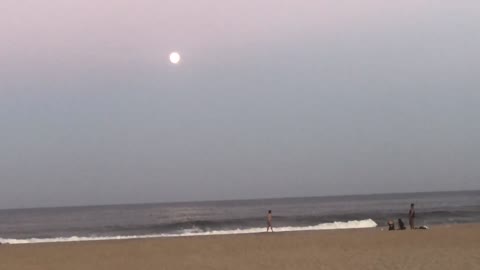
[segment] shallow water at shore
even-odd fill
[[[418,225],[451,224],[480,222],[480,191],[468,191],[466,192],[444,192],[320,197],[272,199],[202,202],[101,206],[73,207],[30,209],[0,210],[0,243],[17,243],[117,239],[193,235],[229,234],[260,232],[264,230],[266,210],[273,209],[274,225],[279,231],[356,228],[383,226],[387,220],[402,218],[406,221],[410,202],[416,203]]]

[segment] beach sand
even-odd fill
[[[28,269],[69,270],[110,269],[114,270],[151,269],[263,269],[391,269],[480,269],[480,224],[438,226],[428,230],[387,231],[381,228],[367,229],[250,234],[246,235],[211,236],[146,239],[37,244],[15,245],[0,245],[0,269],[5,270]]]

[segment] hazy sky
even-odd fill
[[[0,208],[246,198],[469,189],[480,189],[480,2],[476,0],[442,1],[318,0],[293,1],[270,0],[254,1],[236,0],[172,1],[2,0],[0,9]],[[168,62],[168,54],[175,50],[182,54],[182,63],[176,66]]]

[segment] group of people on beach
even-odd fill
[[[409,219],[409,223],[410,229],[415,229],[415,210],[414,205],[415,204],[411,203],[410,208],[408,215]],[[405,230],[406,228],[402,219],[400,217],[398,220],[398,226],[399,230]],[[387,224],[388,226],[388,230],[395,230],[395,224],[393,220],[389,220]]]
[[[415,229],[415,212],[414,203],[411,203],[410,208],[408,215],[409,219],[409,223],[410,229]],[[267,232],[271,231],[272,232],[273,232],[272,221],[272,210],[268,210],[267,217]],[[399,230],[405,230],[406,228],[404,223],[402,219],[400,217],[398,220],[398,226]],[[388,224],[389,229],[387,230],[395,230],[395,224],[393,220],[389,220],[387,224]]]

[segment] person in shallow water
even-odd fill
[[[270,210],[268,210],[267,219],[267,231],[268,233],[269,229],[273,232],[272,221],[272,211]]]
[[[409,221],[410,229],[415,229],[415,212],[414,205],[412,202],[409,212]]]

